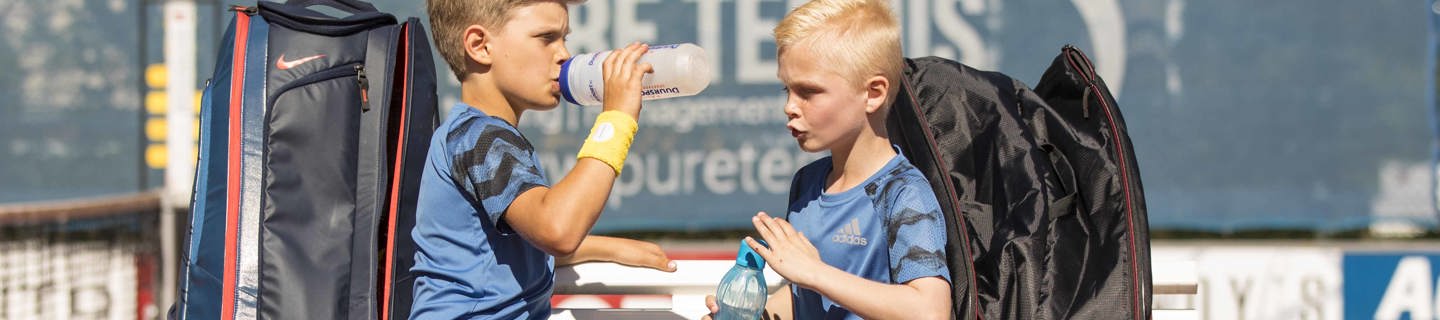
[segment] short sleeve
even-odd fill
[[[496,119],[477,118],[464,122],[456,133],[451,133],[447,140],[453,151],[451,173],[458,185],[471,200],[479,203],[477,210],[500,230],[509,233],[509,228],[500,219],[513,201],[521,194],[535,187],[546,186],[546,181],[535,157],[533,148],[527,140],[507,124],[498,124]]]
[[[944,219],[935,196],[928,186],[911,183],[899,189],[886,216],[886,226],[889,237],[889,250],[891,278],[896,283],[905,283],[918,278],[937,276],[950,282],[945,249],[946,235]]]

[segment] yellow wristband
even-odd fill
[[[621,172],[634,136],[638,128],[636,120],[629,115],[618,111],[605,111],[598,115],[589,135],[577,155],[577,159],[589,157],[603,162],[611,166],[618,176]]]

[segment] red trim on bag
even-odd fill
[[[241,111],[243,103],[243,96],[246,50],[246,45],[248,41],[249,15],[239,11],[236,16],[235,44],[232,59],[229,130],[229,153],[227,163],[227,191],[224,271],[223,275],[222,302],[220,319],[234,319],[237,263],[236,245],[238,228],[240,177],[240,158],[242,153],[240,148],[241,126]]]
[[[405,24],[401,29],[401,40],[402,60],[396,73],[401,75],[403,85],[400,93],[401,107],[395,160],[390,193],[390,204],[387,231],[384,284],[382,286],[381,320],[389,320],[393,289],[394,242],[397,222],[399,198],[401,190],[401,181],[406,143],[406,125],[409,119],[408,110],[410,102],[408,94],[410,90],[410,67],[411,56],[410,47],[409,25]]]

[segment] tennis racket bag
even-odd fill
[[[892,141],[928,177],[947,220],[947,251],[956,319],[1148,319],[1152,308],[1148,222],[1138,167],[1123,118],[1112,95],[1086,56],[1073,46],[1065,46],[1032,92],[1024,83],[997,72],[981,71],[951,60],[931,57],[908,60],[897,98],[890,111],[887,125]]]
[[[412,257],[390,253],[408,251],[415,202],[428,141],[437,124],[434,66],[425,30],[415,17],[402,22],[367,3],[353,0],[310,0],[281,3],[261,1],[254,7],[233,7],[234,17],[223,36],[213,76],[204,89],[201,105],[200,145],[189,226],[183,250],[176,306],[170,316],[185,319],[375,319],[389,313],[389,299],[400,294],[408,301],[410,292],[393,292]],[[321,12],[338,10],[344,15],[336,17]]]

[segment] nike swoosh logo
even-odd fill
[[[326,55],[316,55],[302,58],[290,61],[286,61],[284,54],[281,54],[276,63],[276,67],[281,70],[287,70],[295,67],[301,64],[317,59],[324,57]]]

